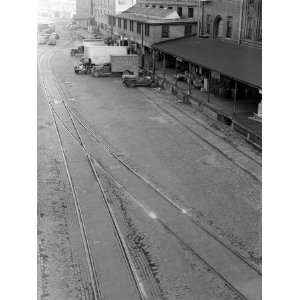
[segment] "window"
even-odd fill
[[[118,27],[121,28],[121,18],[118,18]]]
[[[149,36],[150,32],[150,25],[149,24],[145,24],[145,36]]]
[[[192,25],[190,24],[186,24],[185,27],[185,36],[188,37],[192,35]]]
[[[123,21],[123,26],[124,30],[127,30],[127,21],[125,18]]]
[[[248,17],[247,21],[246,30],[246,39],[252,39],[253,33],[253,19],[252,17]]]
[[[113,17],[113,26],[116,26],[116,19],[117,18]]]
[[[174,8],[171,6],[169,6],[168,9],[172,10]]]
[[[188,16],[189,18],[193,18],[194,16],[194,9],[191,7],[189,7],[188,10]]]
[[[133,32],[134,24],[134,23],[131,19],[130,21],[130,32]]]
[[[161,5],[162,6],[158,6],[162,9],[165,7]]]
[[[155,8],[156,6],[157,5],[152,5],[152,8]]]
[[[138,22],[137,25],[137,34],[141,34],[141,23]]]
[[[207,15],[206,22],[206,33],[209,34],[211,33],[211,27],[212,19],[211,15]]]
[[[177,7],[177,12],[180,17],[182,17],[182,7]]]
[[[232,38],[232,24],[233,18],[232,16],[228,16],[227,18],[227,22],[226,37],[228,38]]]
[[[162,36],[161,34],[162,38],[168,38],[169,36],[169,25],[165,24],[163,24],[162,27]]]

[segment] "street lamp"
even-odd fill
[[[206,34],[205,35],[204,28],[204,8],[206,3],[210,2],[210,0],[199,0],[198,5],[198,36],[202,38],[206,38],[210,36]],[[200,6],[201,8],[201,31],[200,28],[200,18],[199,20],[200,12]]]

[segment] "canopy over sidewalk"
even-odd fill
[[[238,81],[245,83],[258,88],[262,88],[262,77],[261,62],[262,60],[261,49],[238,45],[233,43],[221,41],[216,39],[203,39],[196,37],[190,37],[157,43],[151,46],[155,49],[173,56],[178,57],[186,61],[220,73]]]

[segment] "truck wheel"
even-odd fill
[[[79,72],[78,70],[74,70],[74,71],[77,75]]]

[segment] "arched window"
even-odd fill
[[[218,15],[215,19],[214,24],[214,28],[213,37],[215,38],[222,37],[223,33],[223,21],[221,17],[221,16]]]

